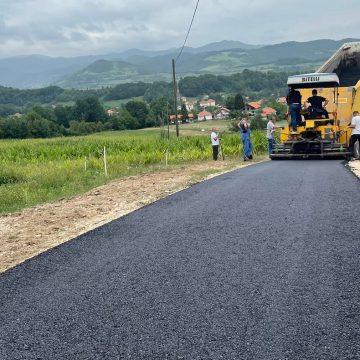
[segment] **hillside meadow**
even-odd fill
[[[94,187],[104,184],[113,179],[150,172],[198,161],[212,159],[212,151],[209,137],[211,126],[217,126],[216,122],[207,122],[180,126],[180,138],[175,137],[175,126],[170,127],[170,138],[166,129],[151,129],[128,131],[99,133],[88,136],[46,139],[0,140],[0,213],[8,213],[39,204],[83,193]],[[242,145],[238,134],[224,132],[222,136],[222,145],[226,156],[241,159]],[[252,138],[255,154],[265,153],[267,149],[267,144],[264,131],[253,131]],[[105,175],[104,148],[106,149],[106,164],[107,176]],[[227,125],[223,120],[220,125],[225,131]]]

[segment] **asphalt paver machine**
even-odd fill
[[[338,115],[339,101],[344,100],[340,98],[339,85],[339,79],[337,73],[313,73],[311,74],[293,75],[288,78],[287,84],[300,92],[302,96],[301,123],[299,121],[296,133],[291,131],[290,122],[290,113],[288,120],[289,126],[283,129],[280,134],[280,142],[274,145],[272,154],[270,154],[270,159],[293,158],[308,158],[315,157],[319,158],[332,157],[339,157],[346,158],[350,156],[348,148],[349,141],[351,134],[351,129],[348,129],[348,120],[340,119]],[[318,95],[328,100],[327,113],[312,111],[307,102],[307,98],[311,97],[313,89],[317,90]]]
[[[303,122],[298,128],[296,134],[292,134],[290,127],[283,130],[280,135],[280,142],[276,145],[270,157],[274,159],[284,158],[335,157],[346,158],[350,156],[348,146],[352,130],[347,127],[351,120],[353,111],[360,111],[360,42],[350,42],[342,45],[315,73],[290,76],[287,83],[299,90],[302,96],[302,111]],[[317,90],[319,96],[325,97],[328,101],[326,108],[329,117],[309,112],[306,100],[311,96],[313,88]],[[360,149],[357,145],[354,150],[356,158],[360,158]]]

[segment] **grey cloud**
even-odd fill
[[[85,42],[89,41],[89,37],[85,34],[78,31],[72,31],[70,34],[70,41],[75,42]]]
[[[18,44],[18,52],[29,52],[32,48],[40,48],[49,55],[55,54],[74,55],[82,51],[101,52],[105,49],[124,50],[129,47],[137,47],[147,49],[156,48],[177,47],[182,45],[197,0],[184,0],[180,2],[161,0],[40,0],[0,0],[0,43],[10,42]],[[320,37],[339,38],[355,34],[356,28],[350,19],[360,8],[360,2],[356,0],[347,0],[347,7],[335,2],[328,6],[328,0],[303,0],[302,4],[294,12],[294,3],[287,0],[201,0],[187,44],[189,46],[200,46],[210,42],[224,40],[238,40],[250,43],[272,43],[293,40],[302,41],[315,39]],[[332,20],[332,27],[321,25],[328,23],[324,20],[330,17],[330,13],[336,15]],[[315,27],[311,13],[318,17]],[[351,8],[351,15],[345,12]]]
[[[0,34],[4,32],[5,32],[6,26],[5,22],[3,18],[4,17],[0,17]]]
[[[77,24],[79,25],[77,26],[85,31],[94,32],[98,32],[100,33],[105,31],[105,27],[103,23],[90,22],[86,22],[86,23]]]
[[[139,32],[137,33],[148,31],[149,29],[146,25],[142,24],[137,25],[133,24],[134,25],[131,25],[127,27],[126,26],[126,31],[135,32]]]

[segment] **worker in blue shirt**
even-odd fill
[[[249,116],[247,112],[243,112],[243,117],[239,123],[238,126],[240,130],[242,142],[243,144],[243,160],[246,161],[249,159],[253,159],[252,152],[252,145],[250,136],[251,132],[250,127]]]

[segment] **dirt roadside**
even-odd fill
[[[124,179],[111,181],[107,184],[94,189],[80,196],[34,207],[16,213],[0,216],[0,273],[36,255],[106,223],[125,215],[150,203],[204,180],[222,173],[252,164],[230,161],[207,161],[200,163],[184,166],[171,170],[130,177]],[[360,179],[360,161],[348,162],[349,167]]]
[[[360,160],[356,160],[354,161],[350,161],[348,164],[348,165],[350,169],[356,176],[360,178]]]
[[[222,173],[251,164],[231,161],[204,161],[170,170],[130,177],[112,181],[105,185],[96,188],[80,196],[55,202],[37,206],[11,214],[0,216],[0,273],[42,252],[113,220],[125,215],[148,204],[192,185],[198,182]]]

